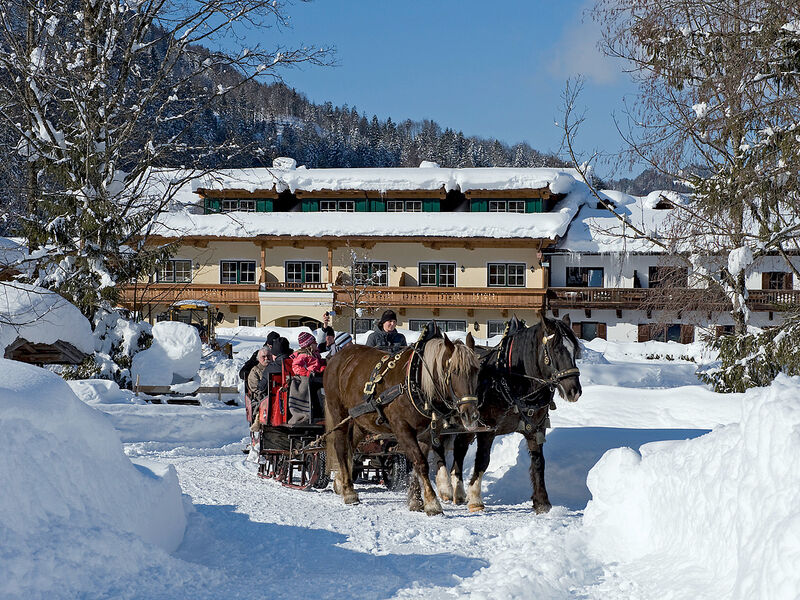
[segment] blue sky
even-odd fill
[[[380,0],[319,0],[309,3],[295,3],[287,9],[293,24],[292,30],[260,32],[252,38],[270,48],[276,39],[288,45],[301,44],[336,47],[336,66],[284,70],[284,81],[314,101],[355,106],[364,114],[399,120],[427,118],[470,135],[498,138],[508,143],[523,141],[542,151],[557,152],[562,132],[553,122],[561,120],[563,90],[567,78],[582,73],[587,81],[578,105],[588,110],[580,138],[581,151],[600,150],[614,154],[623,146],[610,116],[615,112],[620,116],[623,96],[631,97],[633,90],[619,63],[605,58],[596,50],[597,26],[582,16],[588,2],[572,0],[523,0],[487,2],[472,0],[443,0],[388,2]],[[600,167],[600,175],[612,175],[608,167]]]

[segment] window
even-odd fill
[[[677,288],[684,288],[688,287],[688,268],[682,267],[652,266],[648,269],[649,283],[650,288],[666,287]]]
[[[286,283],[321,283],[321,262],[303,261],[286,261]]]
[[[589,341],[596,338],[606,339],[607,327],[605,323],[592,322],[573,323],[573,329],[578,336],[579,337],[584,340]]]
[[[192,277],[192,266],[190,260],[169,260],[161,264],[156,274],[156,281],[166,283],[177,283],[190,282]]]
[[[384,286],[388,285],[388,262],[372,262],[367,261],[354,263],[354,277],[356,285],[363,285]]]
[[[523,200],[488,200],[488,212],[503,212],[526,213],[526,202]]]
[[[353,331],[357,334],[364,333],[371,331],[372,327],[372,319],[366,318],[357,318],[352,320]]]
[[[455,287],[455,264],[447,263],[419,263],[419,282],[421,286]]]
[[[460,331],[465,332],[467,327],[466,321],[454,320],[442,320],[436,319],[435,322],[440,329],[445,332]],[[413,331],[421,331],[422,329],[430,320],[410,320],[409,325],[409,329]]]
[[[254,199],[223,199],[221,203],[221,208],[222,212],[233,212],[237,211],[250,212],[255,212],[256,208],[256,203]]]
[[[319,205],[319,212],[355,212],[355,200],[320,200]]]
[[[252,316],[238,316],[238,325],[242,327],[256,327],[256,317]]]
[[[386,207],[387,212],[422,212],[422,200],[387,200]]]
[[[651,326],[651,340],[656,341],[666,342],[668,341],[681,342],[681,324],[670,324],[668,325],[655,325]]]
[[[504,334],[505,329],[506,321],[500,320],[491,320],[487,322],[487,336],[491,337]]]
[[[220,268],[220,282],[223,284],[254,284],[256,281],[255,272],[256,274],[256,265],[255,261],[222,261]]]
[[[488,285],[491,287],[525,287],[525,263],[490,263],[488,266]]]
[[[793,280],[792,273],[784,272],[762,272],[762,289],[777,290],[792,289],[793,285]]]
[[[599,267],[567,267],[566,274],[566,281],[567,287],[603,287],[603,268]]]

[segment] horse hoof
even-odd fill
[[[425,514],[428,516],[434,516],[443,514],[443,510],[441,506],[437,507],[433,506],[435,507],[427,508],[425,510]]]
[[[548,503],[548,504],[539,505],[539,506],[534,505],[534,511],[538,514],[544,514],[548,513],[551,509],[552,505]]]
[[[344,497],[344,503],[347,505],[352,505],[359,504],[360,502],[358,495],[354,493],[352,494],[345,494]]]
[[[485,510],[485,505],[483,504],[469,504],[468,507],[469,512],[479,512]]]
[[[446,495],[442,495],[441,497],[441,501],[446,503],[453,502],[453,500],[452,496]]]

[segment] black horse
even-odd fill
[[[433,446],[437,461],[437,489],[442,500],[462,504],[466,501],[471,512],[485,509],[481,496],[481,480],[489,464],[491,447],[496,436],[519,431],[526,439],[531,460],[530,473],[533,490],[533,509],[538,513],[548,512],[551,507],[545,486],[545,462],[542,447],[549,422],[548,416],[556,388],[564,399],[573,402],[578,400],[582,392],[575,360],[579,358],[580,346],[567,318],[562,321],[544,318],[540,323],[527,327],[513,319],[509,325],[509,330],[499,345],[491,349],[475,348],[483,357],[479,378],[478,392],[481,420],[491,431],[474,434],[459,434],[454,436],[453,444],[454,462],[449,476],[445,465],[444,444]],[[466,494],[463,483],[463,461],[469,445],[477,437],[478,442],[474,468]]]

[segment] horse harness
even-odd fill
[[[397,367],[407,348],[393,355],[387,354],[375,365],[369,379],[364,385],[362,403],[350,409],[347,413],[353,418],[374,412],[378,413],[376,424],[381,425],[387,422],[384,412],[384,408],[403,394],[407,395],[416,411],[425,418],[431,420],[430,428],[433,442],[438,445],[437,430],[450,427],[449,419],[459,406],[472,402],[477,403],[477,397],[466,397],[458,400],[452,408],[436,389],[447,411],[438,410],[434,403],[423,398],[420,386],[422,368],[428,369],[424,362],[423,350],[426,343],[437,336],[438,329],[430,333],[426,324],[422,330],[418,339],[411,347],[411,355],[403,382],[389,387],[376,396],[376,387],[385,377],[388,372]],[[450,370],[445,373],[446,385],[454,397]]]
[[[547,410],[542,411],[542,415],[538,422],[533,422],[533,416],[547,406],[552,410],[556,410],[556,405],[552,398],[541,393],[548,387],[551,393],[555,391],[561,380],[574,376],[579,376],[580,372],[576,366],[560,371],[552,373],[549,379],[541,378],[513,371],[511,365],[511,358],[514,340],[513,335],[509,335],[509,324],[507,324],[503,337],[498,347],[497,369],[503,375],[509,375],[526,379],[540,384],[523,397],[512,394],[505,376],[493,378],[492,385],[498,393],[521,419],[524,423],[525,432],[537,431],[537,443],[544,443],[544,437],[543,430],[550,427],[549,415]],[[545,365],[549,366],[553,364],[547,344],[553,335],[542,337],[542,345]],[[535,399],[540,396],[547,398],[547,402],[529,402],[530,399]]]

